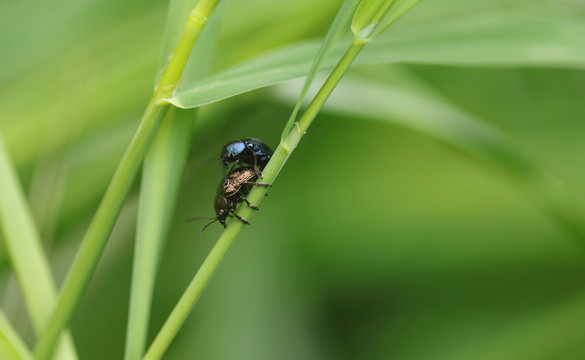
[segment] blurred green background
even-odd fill
[[[541,169],[566,183],[566,195],[577,207],[569,216],[581,220],[585,186],[585,73],[580,65],[503,63],[497,64],[434,63],[429,60],[361,66],[350,72],[288,162],[248,227],[242,232],[164,359],[585,359],[585,239],[564,226],[525,178],[504,166],[407,125],[393,112],[384,120],[359,113],[361,87],[379,84],[425,89],[446,105],[497,129]],[[62,0],[50,2],[2,2],[0,8],[0,129],[21,178],[59,284],[62,280],[93,214],[151,95],[169,5],[165,1]],[[117,359],[123,356],[139,185],[137,181],[71,326],[80,359]],[[341,2],[233,0],[227,6],[213,68],[216,72],[279,46],[324,36]],[[185,172],[156,284],[150,330],[151,341],[222,230],[215,225],[200,235],[201,224],[184,222],[188,217],[213,215],[213,201],[222,173],[214,163]],[[191,164],[217,155],[225,142],[242,137],[259,137],[275,149],[300,89],[300,82],[290,82],[240,95],[202,107],[189,157]],[[512,6],[570,12],[576,19],[585,20],[585,5],[577,1],[487,1],[477,5],[455,0],[438,2],[423,1],[396,26],[396,31],[477,14],[495,13]],[[35,339],[4,249],[0,248],[0,305],[31,347]],[[393,98],[376,91],[368,93],[368,101],[392,108]]]

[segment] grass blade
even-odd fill
[[[395,0],[392,5],[392,9],[381,21],[380,25],[376,27],[373,35],[375,38],[379,34],[384,31],[408,12],[420,1],[418,0]]]
[[[215,270],[227,252],[234,240],[236,235],[244,225],[238,221],[230,223],[205,260],[176,305],[143,358],[143,360],[156,360],[161,359],[170,344],[210,280]]]
[[[125,358],[129,360],[142,358],[145,346],[148,328],[151,302],[159,259],[177,198],[179,185],[190,145],[194,115],[194,110],[181,110],[171,107],[146,158],[144,163],[138,214],[137,230],[127,330]]]
[[[581,245],[585,245],[585,223],[580,215],[579,209],[571,190],[556,174],[552,173],[532,155],[518,145],[516,140],[511,138],[504,133],[458,108],[415,79],[409,78],[407,82],[410,86],[393,85],[388,81],[380,81],[381,73],[378,71],[365,77],[348,76],[323,108],[327,110],[356,116],[357,118],[388,122],[409,128],[449,144],[475,157],[485,160],[511,175],[533,194],[543,210],[580,241]],[[286,96],[287,102],[295,97],[296,89],[290,89]]]
[[[173,107],[169,111],[144,161],[138,216],[135,254],[133,268],[125,352],[125,360],[136,360],[142,357],[146,342],[152,297],[158,262],[171,219],[177,198],[181,177],[184,171],[187,155],[190,148],[196,111],[179,109]],[[202,33],[201,37],[194,49],[187,66],[191,76],[200,76],[208,72],[219,33],[224,4],[216,9],[216,14]],[[170,15],[167,34],[172,33],[169,29],[177,26],[170,20],[174,17]],[[175,7],[184,7],[184,1]],[[161,52],[165,54],[166,45]],[[171,9],[171,15],[177,11]]]
[[[209,282],[224,256],[243,227],[243,221],[236,221],[229,224],[216,243],[188,286],[161,329],[143,359],[148,360],[156,360],[161,358],[185,321],[190,312]],[[355,40],[348,48],[301,117],[285,140],[281,142],[263,171],[263,182],[271,185],[286,162],[288,158],[314,119],[323,104],[331,94],[343,76],[366,43]],[[246,200],[247,204],[258,204],[266,193],[266,187],[259,186],[252,189]],[[241,217],[249,217],[253,207],[240,207],[236,214]]]
[[[356,60],[355,65],[391,63],[413,63],[470,66],[541,66],[575,68],[585,68],[585,22],[577,17],[548,9],[525,11],[508,10],[458,18],[414,28],[394,28],[373,39]],[[189,89],[181,89],[167,101],[180,108],[191,108],[214,102],[249,91],[305,76],[320,45],[318,41],[292,45],[270,52],[221,72],[205,78]],[[345,49],[345,44],[339,44],[325,57],[321,70],[331,69]]]
[[[187,20],[190,12],[196,4],[197,0],[170,0],[168,12],[163,39],[163,40],[159,54],[157,76],[156,74],[155,83],[158,83],[168,65],[182,34],[183,29],[183,25]]]
[[[139,167],[159,125],[166,109],[159,107],[154,107],[145,113],[143,121],[117,169],[108,188],[65,280],[62,291],[48,326],[41,336],[35,353],[38,359],[47,359],[51,358],[56,340],[64,327],[68,324],[94,271],[122,207],[124,200],[135,177]]]
[[[49,264],[43,250],[38,231],[35,225],[29,208],[16,174],[3,143],[0,137],[0,199],[0,223],[3,233],[4,242],[25,301],[36,333],[40,333],[47,324],[56,299],[56,289]],[[60,359],[76,359],[77,357],[71,336],[67,334],[64,338],[58,354]]]
[[[37,359],[46,360],[52,357],[55,345],[63,329],[69,322],[78,305],[101,256],[123,204],[126,196],[150,145],[169,106],[160,100],[167,97],[175,91],[194,46],[213,11],[218,4],[220,0],[201,0],[191,12],[183,33],[181,37],[165,72],[161,78],[149,103],[139,127],[120,163],[107,189],[103,199],[91,224],[65,281],[63,289],[47,328],[42,335],[35,352]]]
[[[297,114],[301,107],[307,93],[316,76],[322,67],[323,61],[342,33],[346,29],[350,19],[355,10],[358,5],[358,0],[346,0],[338,12],[321,45],[317,54],[314,59],[294,109],[282,133],[281,140],[285,140],[293,126],[296,120]]]
[[[162,356],[204,290],[218,266],[244,225],[242,221],[236,221],[229,224],[206,259],[177,304],[145,356],[144,360],[156,360]],[[457,127],[429,126],[428,128],[463,146],[489,158],[514,170],[519,165],[519,173],[530,178],[540,169],[531,164],[530,159],[524,157],[522,153],[513,148],[508,148],[506,142],[497,133],[492,134],[487,127],[476,124],[459,129],[459,125],[466,125],[465,120],[457,121]],[[357,38],[346,52],[315,97],[285,141],[281,142],[270,161],[263,171],[263,182],[272,184],[290,155],[325,102],[365,43]],[[252,204],[257,205],[266,193],[266,189],[262,187],[257,187],[251,190],[247,200]],[[427,107],[432,110],[419,119],[419,124],[424,126],[429,123],[429,119],[434,119],[437,102],[431,102]],[[412,107],[417,115],[419,111],[412,102],[403,103],[403,98],[388,97],[381,103],[388,104],[388,99],[396,101],[409,111]],[[239,207],[237,215],[249,219],[252,212],[250,207]],[[369,108],[362,103],[353,103],[352,108]],[[453,113],[445,110],[450,115],[445,118],[448,122]],[[352,96],[360,92],[352,91]]]
[[[372,35],[374,28],[378,27],[379,22],[385,17],[387,17],[390,10],[395,0],[362,0],[359,5],[352,20],[351,29],[355,38],[361,41],[369,41]]]
[[[8,360],[30,360],[33,358],[31,353],[24,342],[12,327],[2,311],[0,309],[0,358]]]

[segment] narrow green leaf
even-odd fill
[[[577,17],[544,9],[536,11],[513,11],[507,10],[454,19],[434,24],[412,28],[396,28],[372,40],[355,61],[356,65],[391,63],[413,63],[470,66],[540,66],[578,68],[585,68],[585,21]],[[217,74],[202,79],[192,88],[181,90],[167,101],[181,108],[191,108],[207,104],[249,91],[305,76],[309,70],[315,53],[319,50],[319,41],[288,46],[265,54]],[[321,70],[331,69],[345,49],[345,44],[339,44],[324,58]]]
[[[0,199],[0,223],[6,248],[15,274],[23,294],[34,329],[37,334],[43,330],[48,321],[56,299],[56,289],[49,264],[43,250],[38,231],[35,225],[27,202],[12,164],[5,148],[2,138],[0,136]],[[58,355],[60,359],[77,359],[71,336],[67,334],[60,346]]]
[[[317,54],[314,59],[294,109],[282,133],[281,139],[285,140],[293,126],[298,112],[309,89],[315,78],[322,66],[323,61],[347,25],[358,4],[358,0],[346,0],[338,12],[321,45]]]
[[[174,92],[195,44],[207,22],[220,0],[200,0],[190,14],[182,35],[164,74],[162,75],[148,104],[136,134],[129,145],[107,189],[66,278],[61,294],[47,327],[40,337],[35,353],[38,360],[49,360],[53,355],[55,346],[64,327],[66,327],[77,307],[101,256],[126,197],[141,164],[169,107],[168,103],[159,101]]]
[[[390,10],[394,0],[362,0],[353,18],[351,28],[355,38],[361,41],[368,41],[379,22]]]
[[[458,108],[423,85],[411,79],[407,82],[410,86],[396,85],[386,82],[348,75],[333,94],[323,109],[355,116],[359,118],[394,123],[428,135],[451,145],[469,154],[488,161],[511,175],[535,196],[536,200],[550,216],[583,244],[585,240],[585,221],[579,216],[578,205],[574,202],[576,197],[559,177],[550,171],[528,152],[516,144],[518,142],[497,129]],[[287,102],[296,95],[296,89],[285,92]]]
[[[443,141],[476,156],[493,162],[524,177],[531,177],[540,172],[532,160],[516,146],[516,142],[497,129],[462,111],[446,100],[414,80],[408,82],[409,86],[398,85],[373,79],[348,75],[345,80],[337,89],[334,95],[324,107],[324,110],[342,111],[360,118],[388,122],[401,125]]]
[[[243,221],[230,222],[206,258],[160,330],[146,354],[142,360],[155,360],[160,359],[187,318],[191,310],[201,295],[220,263],[243,226]],[[270,161],[263,170],[263,182],[271,185],[279,172],[323,105],[366,43],[360,42],[352,42],[334,69],[329,75],[317,94],[296,124],[295,130],[291,131],[287,139],[279,144]],[[258,186],[252,189],[246,200],[247,205],[258,204],[266,193],[266,187]],[[239,209],[235,214],[238,218],[249,217],[253,206],[246,206]]]
[[[183,31],[184,25],[187,21],[190,12],[194,7],[198,0],[170,0],[167,21],[165,26],[165,30],[158,63],[158,69],[155,83],[158,83],[158,81],[164,72],[177,45]]]
[[[316,41],[311,43],[289,46],[277,51],[268,53],[262,56],[211,76],[206,77],[197,82],[194,87],[178,91],[167,101],[176,106],[182,108],[192,108],[211,103],[242,93],[303,76],[308,73],[314,55],[318,51],[319,45]]]
[[[140,359],[144,352],[148,330],[152,297],[159,259],[177,198],[179,186],[191,140],[193,123],[195,116],[195,110],[186,110],[171,108],[168,112],[146,158],[144,163],[139,204],[135,250],[133,268],[126,344],[125,359],[130,360]]]
[[[136,239],[125,351],[125,360],[138,360],[143,356],[147,338],[153,290],[158,266],[158,260],[162,251],[177,199],[179,187],[192,139],[196,110],[186,110],[173,107],[169,110],[147,155],[144,162],[139,204]],[[185,70],[187,76],[198,77],[209,71],[226,3],[222,3],[216,10],[214,16],[203,31],[193,51]],[[176,15],[170,17],[169,22],[176,16],[177,9],[189,11],[184,5],[185,1],[176,1],[171,4],[171,13]],[[174,29],[177,24],[169,23],[167,29]],[[167,51],[163,45],[162,54]],[[173,41],[165,38],[166,43]],[[171,31],[166,33],[171,36]]]
[[[77,307],[95,269],[123,205],[126,196],[131,186],[148,147],[152,141],[164,114],[169,108],[160,106],[149,107],[144,115],[143,120],[119,165],[111,181],[93,220],[80,247],[66,278],[60,295],[47,326],[41,334],[35,353],[38,359],[48,359],[52,358],[56,341],[60,336],[63,328],[67,326]]]
[[[383,17],[378,25],[375,29],[372,35],[374,37],[378,36],[382,32],[389,28],[389,27],[403,16],[415,6],[420,0],[396,0],[392,5],[391,10]]]
[[[33,358],[32,354],[18,334],[13,328],[1,310],[0,311],[0,359],[11,360],[28,360]]]

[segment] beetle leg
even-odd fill
[[[236,214],[235,211],[232,210],[232,214],[241,221],[245,224],[248,225],[250,225],[250,222],[244,218]]]
[[[238,163],[238,161],[236,160],[228,172],[228,174],[232,174],[231,173],[234,168]],[[224,175],[225,177],[225,172]]]
[[[263,179],[262,173],[255,164],[254,166],[254,170],[257,176],[261,179]]]
[[[260,209],[256,206],[251,204],[247,199],[243,199],[243,200],[248,206],[249,207],[254,210],[258,210]]]
[[[270,184],[265,183],[249,182],[245,182],[244,184],[254,185],[255,186],[268,187],[272,187],[272,185]]]
[[[257,174],[260,179],[262,179],[263,178],[262,173],[258,168],[257,163],[257,156],[254,156],[254,170],[256,174]]]

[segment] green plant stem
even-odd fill
[[[204,290],[218,266],[244,225],[241,221],[231,221],[218,240],[215,245],[190,283],[151,345],[143,360],[156,360],[161,358],[182,325]],[[287,138],[286,142],[281,142],[267,166],[263,171],[263,182],[272,184],[294,149],[325,102],[350,66],[353,61],[365,44],[361,41],[354,41],[341,60],[334,69],[322,87]],[[258,204],[266,192],[266,187],[255,187],[247,198],[251,203]],[[248,219],[252,211],[249,207],[245,206],[239,209],[238,214]]]
[[[288,150],[292,152],[314,119],[341,79],[361,50],[367,42],[354,40],[340,61],[333,70],[323,85],[299,120],[295,129],[290,132],[285,142],[280,144]]]
[[[64,327],[68,325],[77,307],[101,256],[126,197],[145,155],[170,104],[159,100],[169,97],[174,92],[194,45],[211,14],[220,0],[203,0],[198,3],[189,16],[187,24],[167,69],[158,84],[151,100],[148,105],[137,131],[121,161],[109,185],[64,283],[60,297],[46,329],[41,336],[35,352],[36,360],[49,360],[52,356],[57,341]]]
[[[180,109],[172,106],[168,112],[147,154],[143,165],[137,219],[135,246],[127,327],[124,360],[140,360],[146,351],[152,299],[159,259],[164,246],[177,201],[180,184],[189,150],[192,142],[199,109]],[[226,2],[215,9],[214,15],[202,33],[192,52],[204,55],[189,59],[188,72],[183,77],[199,78],[208,73],[212,64]],[[179,6],[177,2],[172,2],[167,26],[167,30],[176,26],[174,18]],[[171,42],[170,36],[165,42]]]
[[[124,200],[133,181],[147,149],[154,136],[167,107],[155,104],[151,102],[146,111],[137,132],[120,163],[114,175],[90,226],[65,280],[60,297],[46,329],[40,339],[35,354],[37,359],[50,359],[53,353],[56,341],[62,330],[69,322],[89,282],[91,276],[104,249],[123,204]]]
[[[359,4],[359,0],[345,0],[327,33],[312,64],[296,104],[282,133],[281,137],[281,141],[285,141],[288,135],[296,122],[297,114],[301,107],[304,99],[321,67],[327,55],[331,50],[347,25]]]
[[[200,34],[217,5],[219,4],[220,0],[201,0],[192,11],[189,16],[185,28],[170,62],[157,87],[157,93],[160,92],[158,100],[171,96],[176,87],[195,44],[198,39]]]
[[[0,308],[0,358],[7,360],[27,360],[32,359],[32,354],[24,342],[5,316]]]
[[[205,260],[165,323],[142,360],[153,360],[161,358],[187,317],[196,302],[207,285],[222,259],[230,247],[243,225],[240,221],[230,223]]]
[[[125,353],[124,360],[133,360],[140,359],[144,353],[146,344],[153,289],[161,250],[164,246],[165,237],[169,227],[178,192],[180,180],[184,169],[192,133],[192,120],[195,115],[196,109],[186,110],[175,108],[170,108],[147,155],[143,166],[139,208],[137,218],[137,225],[131,287],[129,312],[128,316]]]
[[[12,268],[17,279],[35,332],[39,334],[47,324],[57,297],[57,292],[48,259],[44,253],[42,243],[24,193],[17,176],[16,171],[5,148],[2,136],[0,136],[0,199],[0,228],[3,233],[5,246]],[[77,359],[75,348],[70,333],[66,332],[62,339],[58,352],[59,359]]]

